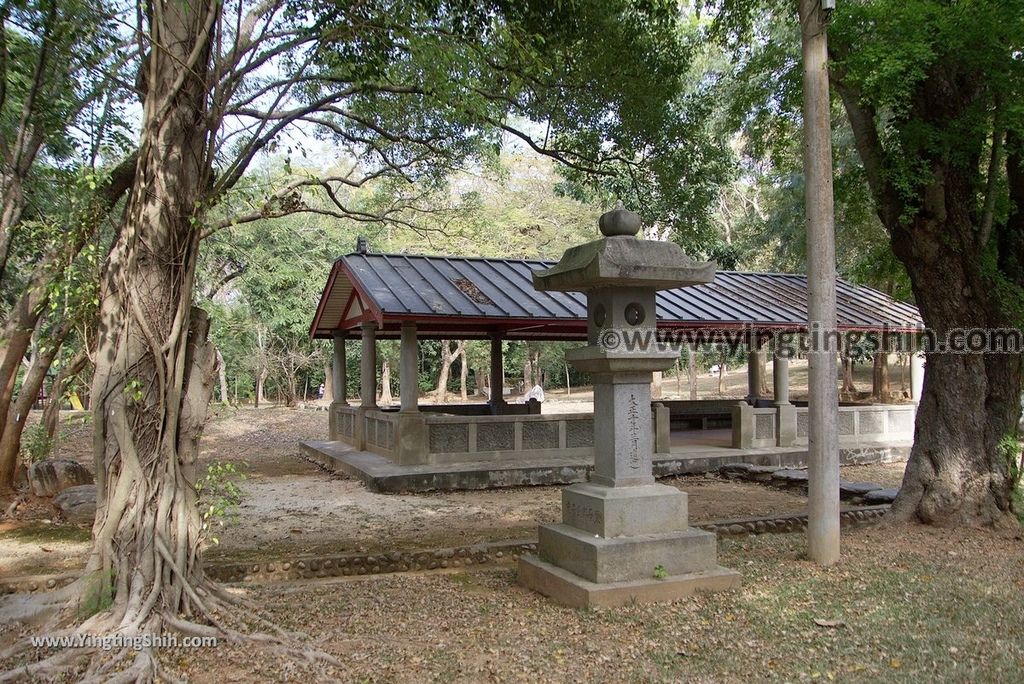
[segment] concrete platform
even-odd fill
[[[705,571],[645,580],[616,582],[601,584],[591,582],[531,555],[524,555],[519,558],[518,573],[519,584],[539,593],[564,606],[578,608],[603,606],[610,607],[619,606],[633,602],[661,602],[677,600],[698,593],[734,589],[740,587],[741,577],[738,572],[718,566]]]
[[[506,464],[489,461],[409,466],[398,465],[384,457],[370,452],[358,451],[343,442],[327,441],[304,441],[299,444],[302,455],[331,471],[348,475],[361,480],[370,490],[384,493],[403,493],[445,490],[482,489],[502,487],[567,484],[586,482],[594,464],[589,459],[567,458],[524,459],[513,464]],[[807,463],[807,450],[803,447],[773,447],[741,449],[703,445],[691,445],[685,448],[673,447],[671,454],[654,454],[653,472],[656,477],[712,472],[729,463],[747,463],[758,465],[805,467]],[[841,446],[840,458],[842,465],[905,461],[909,456],[911,443],[863,443],[856,446]]]

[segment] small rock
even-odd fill
[[[46,459],[32,464],[28,470],[27,478],[33,492],[37,497],[51,497],[68,488],[93,483],[93,476],[86,468],[76,461],[65,459]]]
[[[770,478],[785,484],[801,484],[808,482],[808,475],[806,470],[796,469],[781,469],[775,471]]]
[[[63,489],[53,500],[54,505],[60,510],[67,521],[73,524],[92,524],[95,518],[97,503],[97,490],[95,484],[83,484]]]
[[[842,480],[840,482],[840,495],[846,497],[854,497],[863,496],[871,492],[883,489],[882,486],[874,483],[854,482],[849,482]]]
[[[777,466],[751,466],[742,476],[746,479],[754,481],[758,481],[762,482],[769,481],[774,473],[781,469]]]
[[[881,504],[892,503],[895,499],[899,492],[899,489],[880,489],[869,492],[863,496],[866,504],[874,505]]]
[[[721,466],[718,471],[718,473],[726,477],[738,476],[748,473],[754,466],[748,463],[732,463]]]

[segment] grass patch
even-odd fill
[[[24,543],[68,542],[73,543],[88,542],[91,538],[91,530],[73,525],[59,525],[40,522],[31,522],[16,528],[0,533],[0,538],[18,541]]]

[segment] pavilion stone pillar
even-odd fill
[[[416,327],[415,322],[404,322],[401,327],[400,356],[400,393],[401,407],[399,412],[396,442],[396,459],[400,465],[424,464],[429,462],[429,450],[427,446],[427,435],[426,418],[418,409],[418,353]]]
[[[490,342],[490,393],[489,402],[492,414],[498,415],[504,413],[506,402],[504,398],[504,365],[502,346],[502,338],[500,333],[496,332],[491,335]]]
[[[361,336],[360,393],[361,401],[355,416],[354,434],[356,447],[361,450],[366,448],[365,427],[365,416],[368,411],[377,409],[376,396],[376,322],[364,322],[361,326]]]
[[[415,322],[404,322],[401,326],[400,355],[400,412],[418,411],[418,356],[416,326]]]
[[[778,427],[777,442],[778,446],[792,446],[796,439],[796,410],[789,400],[789,358],[777,350],[773,357],[773,374],[774,404],[778,413]]]
[[[339,439],[337,408],[347,405],[346,392],[346,351],[345,347],[346,335],[345,331],[335,331],[333,335],[333,353],[332,376],[333,395],[329,415],[329,438],[334,441]]]
[[[567,359],[576,367],[591,374],[594,385],[594,471],[590,482],[562,490],[562,523],[539,526],[538,555],[520,557],[519,582],[563,604],[576,607],[676,599],[694,592],[736,587],[740,575],[717,565],[716,535],[688,527],[686,494],[673,487],[656,483],[652,473],[653,444],[650,387],[653,371],[668,369],[674,362],[679,350],[661,349],[649,336],[656,326],[655,290],[710,282],[714,276],[714,264],[692,262],[676,244],[636,239],[640,226],[640,216],[619,208],[600,217],[602,239],[568,249],[556,267],[532,274],[535,288],[541,291],[586,291],[588,300],[588,347],[570,352]]]

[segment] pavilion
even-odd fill
[[[304,452],[325,465],[361,476],[372,487],[387,491],[565,482],[584,480],[593,454],[593,414],[542,414],[538,405],[505,402],[502,340],[586,341],[586,299],[583,293],[535,290],[531,273],[554,265],[553,261],[371,253],[361,238],[356,251],[336,259],[322,294],[309,333],[315,338],[334,340],[333,387],[346,387],[346,341],[358,336],[362,344],[359,406],[350,406],[342,395],[331,404],[329,441],[303,443]],[[774,397],[760,397],[763,345],[773,334],[806,332],[807,283],[804,275],[728,271],[716,273],[712,283],[656,293],[658,330],[743,334],[749,347],[747,400],[661,401],[654,403],[655,473],[691,472],[729,461],[799,464],[806,455],[807,409],[789,400],[788,359],[773,355]],[[489,339],[491,343],[490,401],[486,404],[419,405],[417,339]],[[841,443],[850,459],[893,459],[908,448],[913,436],[914,405],[843,406],[840,410]],[[915,333],[923,326],[918,309],[873,289],[837,279],[838,328],[842,331]],[[376,344],[379,339],[400,339],[400,408],[396,410],[377,406]],[[724,429],[725,443],[683,438],[685,428]]]

